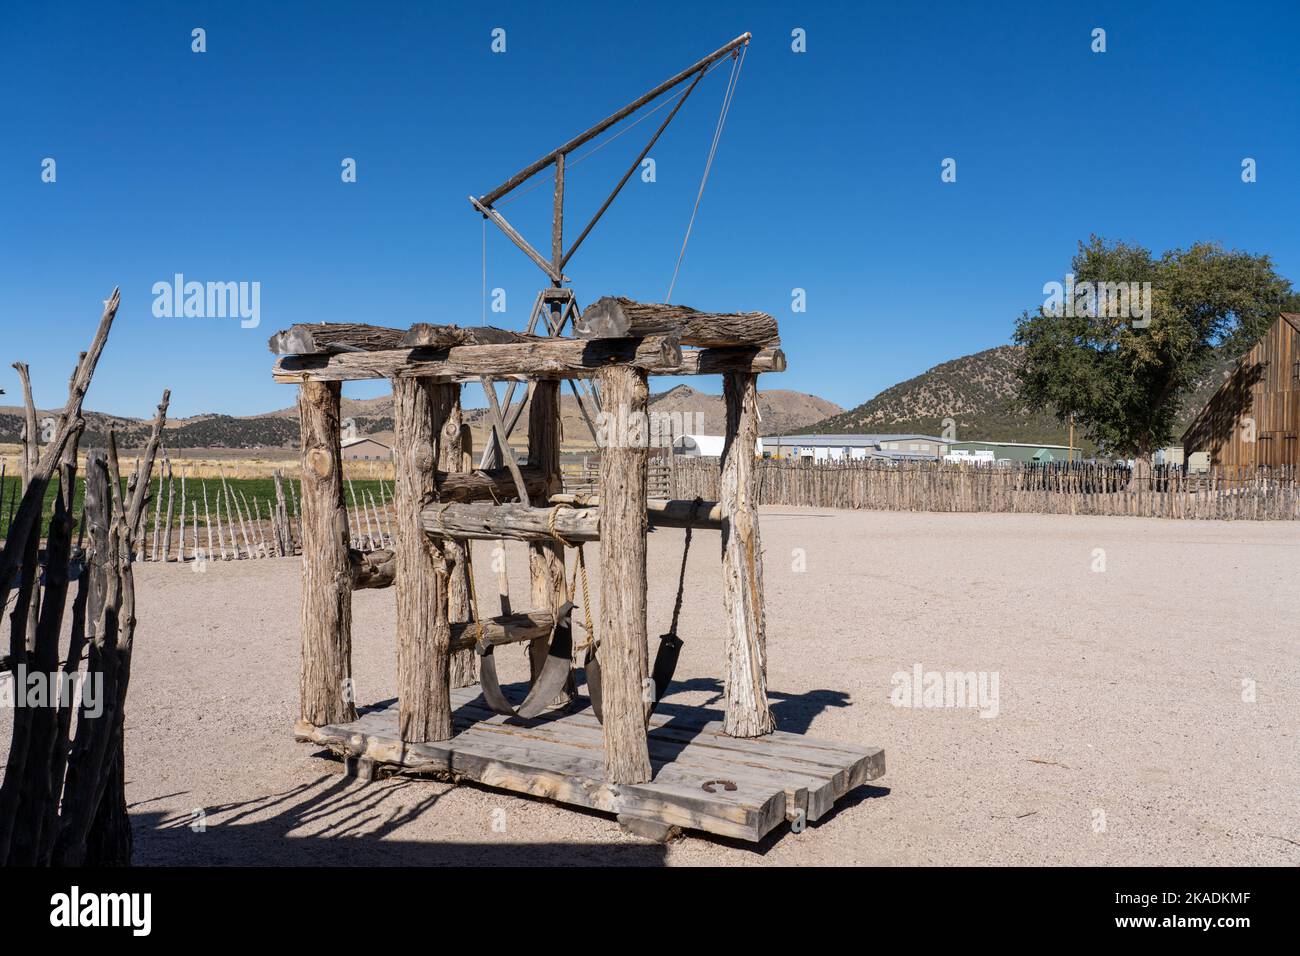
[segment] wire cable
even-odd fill
[[[748,45],[742,47],[739,56],[733,60],[733,68],[729,79],[714,136],[706,162],[699,188],[664,302],[670,301],[698,211],[702,197],[734,94]]]

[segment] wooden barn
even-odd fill
[[[1186,453],[1208,452],[1212,466],[1235,467],[1300,467],[1300,345],[1300,314],[1283,313],[1256,345],[1242,359],[1184,433],[1182,441]]]

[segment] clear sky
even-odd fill
[[[761,384],[814,392],[848,407],[943,360],[1007,342],[1016,315],[1043,302],[1042,284],[1062,278],[1077,242],[1092,233],[1164,249],[1206,239],[1273,256],[1280,273],[1300,282],[1300,3],[606,3],[362,3],[180,2],[5,4],[0,20],[0,386],[16,399],[15,358],[32,363],[39,405],[61,406],[75,351],[88,342],[108,290],[122,286],[122,308],[87,404],[95,410],[147,416],[165,385],[173,390],[173,414],[262,412],[293,403],[292,389],[271,383],[267,336],[297,321],[478,323],[482,316],[483,222],[466,201],[744,30],[754,34],[673,299],[699,308],[770,311],[779,318],[791,369]],[[566,269],[583,304],[607,293],[658,301],[665,296],[727,83],[725,68],[706,77],[654,150],[656,182],[633,180]],[[179,273],[192,280],[260,282],[260,327],[244,329],[235,318],[155,318],[152,285]],[[567,234],[573,238],[657,124],[660,113],[572,169]],[[486,284],[505,290],[507,311],[489,322],[521,329],[543,275],[489,225]],[[551,195],[545,185],[502,209],[538,246],[547,248]],[[341,182],[343,158],[357,160],[357,183]],[[1256,159],[1258,182],[1242,183],[1241,161]],[[957,182],[940,182],[943,159],[957,160]],[[206,29],[207,52],[191,52],[193,28]],[[1106,29],[1106,53],[1091,52],[1093,28]],[[792,312],[792,289],[806,289],[807,312]],[[491,52],[493,29],[506,30],[506,53]],[[793,29],[806,30],[806,53],[791,50]],[[44,158],[56,160],[56,182],[41,181]],[[359,384],[346,392],[361,398],[383,390]]]

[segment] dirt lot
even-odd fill
[[[886,748],[888,773],[799,835],[783,827],[758,847],[690,835],[663,848],[623,836],[613,818],[478,788],[399,778],[367,786],[344,781],[338,763],[291,739],[297,700],[299,563],[291,560],[215,564],[202,574],[174,565],[137,568],[141,620],[128,716],[128,787],[140,864],[1116,864],[1300,864],[1299,666],[1300,531],[1294,524],[1229,524],[1081,517],[820,512],[764,509],[771,696],[780,728]],[[681,631],[686,642],[672,701],[718,706],[722,617],[716,536],[700,534],[691,556]],[[393,593],[368,591],[356,596],[353,657],[360,701],[394,695]],[[997,717],[985,718],[974,708],[892,706],[892,675],[923,671],[976,671],[997,677]],[[665,629],[670,612],[682,533],[668,530],[651,535],[651,635]],[[523,550],[510,551],[512,590],[527,595]],[[505,679],[523,676],[522,651],[501,654]],[[7,748],[11,713],[0,713],[0,748]],[[481,581],[490,581],[487,547],[478,548]]]

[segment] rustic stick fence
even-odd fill
[[[1007,466],[979,466],[933,462],[886,462],[880,461],[818,462],[790,459],[763,459],[755,462],[759,504],[859,510],[1069,514],[1221,520],[1300,520],[1300,478],[1295,467],[1256,469],[1216,467],[1205,473],[1189,473],[1177,466],[1155,466],[1150,476],[1136,479],[1124,465],[1085,463],[1014,464]],[[678,458],[670,472],[670,498],[718,498],[720,467],[714,458]]]
[[[250,497],[247,492],[218,479],[189,479],[189,501],[184,511],[177,502],[172,509],[164,504],[141,516],[137,561],[183,563],[295,556],[301,553],[302,530],[297,479],[287,479],[277,472],[273,493]],[[357,488],[349,480],[348,521],[351,548],[363,554],[391,549],[394,541],[392,522],[394,491],[393,482],[380,482],[377,488]],[[168,478],[164,473],[157,500],[167,497]]]

